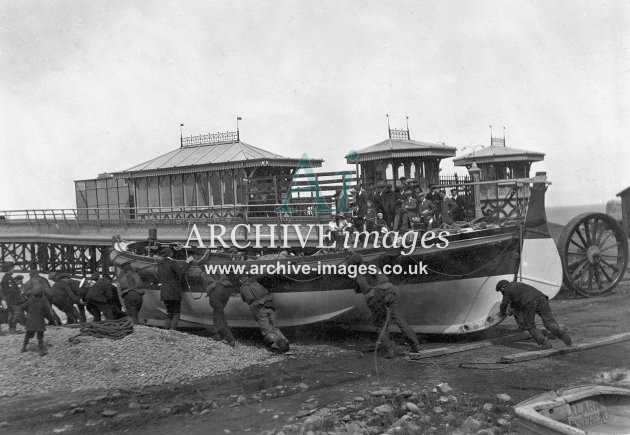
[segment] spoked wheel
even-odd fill
[[[563,268],[564,282],[567,287],[580,294],[587,297],[606,295],[612,293],[619,282],[624,275],[628,264],[628,239],[619,223],[609,215],[602,213],[586,213],[573,218],[564,228],[558,241],[558,246]]]

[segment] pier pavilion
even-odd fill
[[[520,213],[530,195],[528,187],[524,187],[520,192],[513,191],[514,186],[508,183],[483,183],[493,181],[529,178],[532,163],[544,160],[544,153],[506,147],[505,142],[505,137],[495,137],[491,135],[490,146],[476,148],[469,154],[453,159],[454,165],[466,167],[474,180],[481,183],[475,187],[473,194],[475,201],[475,216],[487,215],[493,210],[497,210],[502,202],[507,201],[508,206],[503,208],[503,212],[509,216],[516,213]]]
[[[357,177],[365,185],[376,184],[380,181],[387,181],[395,187],[400,176],[415,180],[424,190],[432,183],[439,184],[439,164],[442,159],[454,157],[456,148],[440,143],[432,143],[413,140],[410,137],[409,128],[405,129],[396,129],[388,128],[388,138],[376,144],[360,149],[355,153],[351,153],[346,156],[347,164],[356,164],[357,172]]]
[[[463,166],[469,169],[474,165],[480,169],[480,181],[489,181],[506,179],[527,178],[530,176],[530,172],[531,164],[538,161],[543,161],[545,154],[543,153],[507,147],[505,144],[505,138],[491,137],[491,143],[489,147],[485,147],[466,155],[452,159],[455,166]]]
[[[260,204],[278,204],[286,193],[293,173],[301,159],[286,157],[245,143],[240,140],[240,135],[237,131],[194,136],[182,138],[179,148],[122,171],[102,174],[96,179],[75,181],[76,201],[80,219],[134,219],[149,215],[170,218],[172,214],[184,213],[184,218],[197,212],[215,213],[219,216],[232,216],[243,211],[244,207],[250,207]],[[312,167],[321,167],[322,159],[311,159]]]

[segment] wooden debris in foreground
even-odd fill
[[[509,364],[543,358],[556,355],[562,355],[589,349],[608,345],[630,340],[630,332],[620,333],[609,337],[563,348],[525,352],[509,355],[502,356],[498,363]]]
[[[423,351],[416,353],[409,353],[408,360],[412,361],[426,358],[430,358],[482,348],[497,345],[524,340],[531,338],[530,334],[527,332],[518,332],[520,333],[510,334],[505,336],[477,342],[458,346],[436,348]]]

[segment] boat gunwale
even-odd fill
[[[365,248],[361,247],[355,249],[316,255],[312,255],[300,257],[287,257],[271,259],[255,260],[242,259],[237,260],[221,257],[208,260],[213,263],[221,263],[252,264],[252,260],[259,264],[274,264],[279,261],[282,262],[290,262],[293,264],[298,264],[341,259],[353,252],[363,255],[367,257],[384,254],[401,255],[400,252],[405,247],[393,248]],[[418,245],[410,254],[404,255],[406,257],[415,257],[433,254],[437,252],[446,252],[471,246],[486,245],[505,241],[513,239],[518,236],[509,231],[504,231],[493,234],[485,235],[480,237],[468,238],[456,240],[449,240],[448,246],[444,247],[438,247],[434,245],[427,248]],[[134,260],[149,263],[159,263],[163,257],[159,256],[150,256],[134,253],[130,251],[115,248],[114,251],[125,255],[127,260]],[[175,261],[185,261],[177,259]]]
[[[538,426],[556,431],[556,433],[581,435],[588,434],[589,432],[569,425],[569,424],[558,421],[545,416],[538,411],[542,409],[545,404],[570,405],[574,402],[595,396],[606,395],[630,397],[630,389],[601,385],[584,385],[549,392],[533,397],[514,406],[514,411],[517,417],[526,421],[530,424],[534,424]],[[559,396],[553,399],[542,400],[542,398],[554,393]]]

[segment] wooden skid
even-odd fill
[[[562,355],[588,349],[604,346],[630,340],[630,332],[627,332],[618,334],[602,339],[588,342],[564,348],[535,351],[526,352],[503,356],[501,358],[497,363],[509,364],[543,358],[556,355]]]
[[[531,337],[528,332],[520,332],[518,333],[512,334],[496,338],[458,346],[448,347],[442,347],[423,351],[416,353],[409,353],[408,360],[416,360],[435,357],[472,350],[517,341],[525,340]]]

